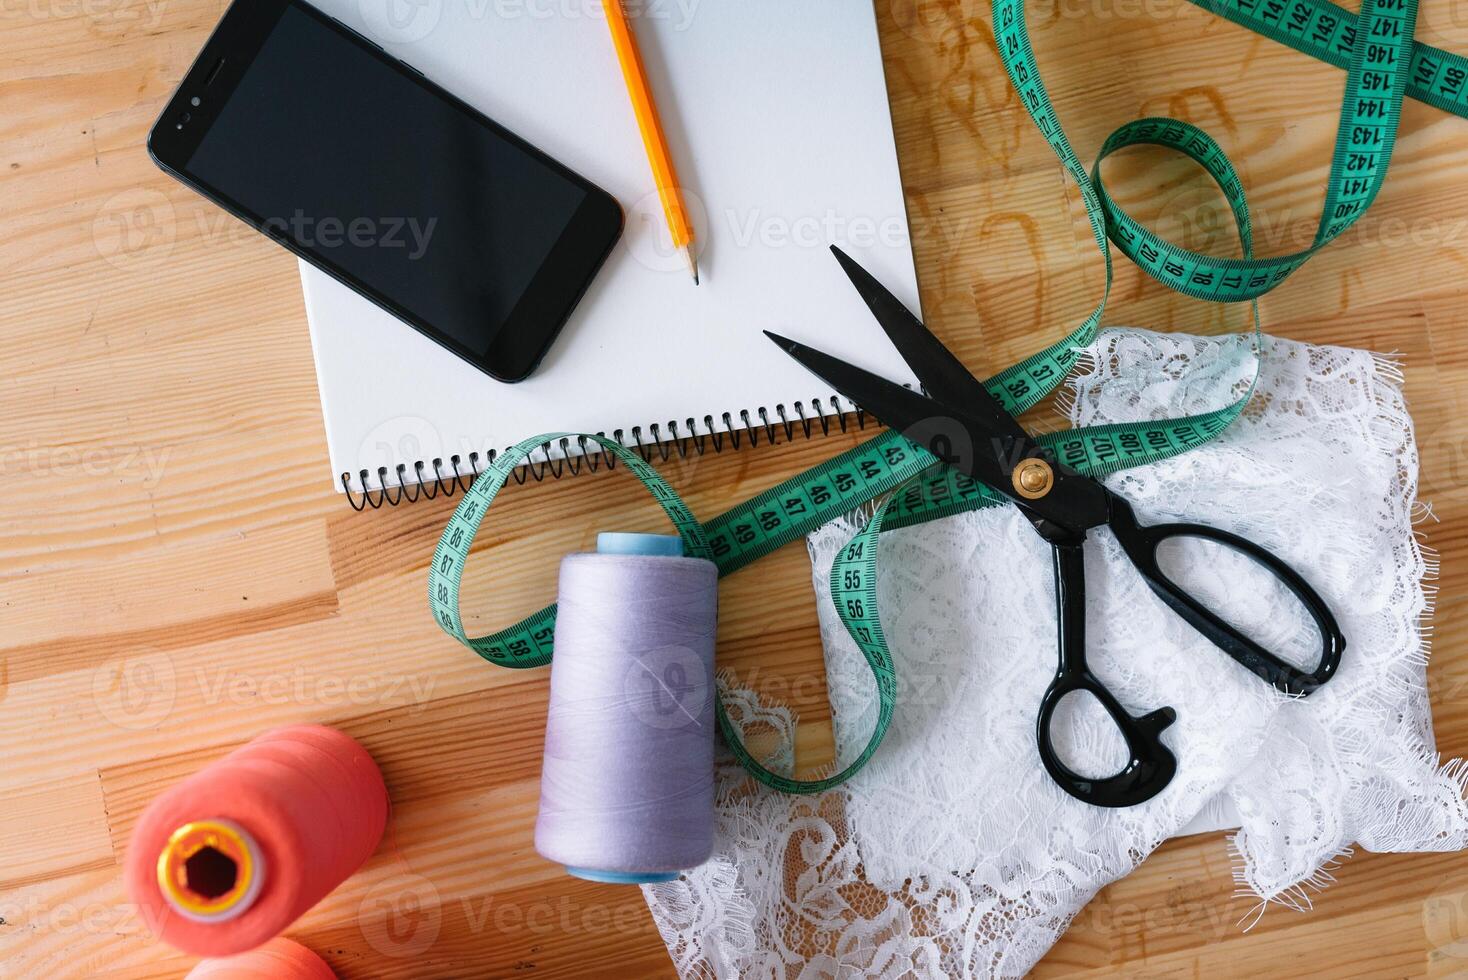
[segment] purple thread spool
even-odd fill
[[[714,660],[718,569],[710,560],[683,557],[682,540],[676,536],[602,533],[596,553],[569,555],[562,563],[540,806],[535,835],[537,851],[575,876],[600,882],[638,884],[668,881],[708,859],[713,845],[715,690]]]

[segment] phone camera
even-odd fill
[[[200,97],[196,96],[191,98],[190,103],[193,107],[199,107],[202,101]]]

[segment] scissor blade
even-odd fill
[[[770,331],[764,331],[767,336],[796,360],[842,394],[892,428],[900,429],[918,420],[934,416],[943,410],[933,400],[917,392],[818,350]]]
[[[1043,499],[1028,499],[1018,495],[1010,477],[1019,459],[1044,455],[1022,430],[1018,439],[996,430],[984,421],[801,343],[765,330],[768,337],[809,370],[911,442],[928,450],[936,457],[1015,501],[1047,540],[1072,540],[1077,533],[1106,522],[1108,511],[1108,492],[1102,484],[1055,463],[1055,488]]]
[[[765,331],[766,335],[801,364],[893,430],[974,478],[998,488],[1008,486],[1008,471],[1003,463],[1011,442],[1004,433],[993,432],[984,423],[908,388],[796,341]]]
[[[840,248],[833,245],[831,250],[876,319],[927,392],[940,402],[963,407],[993,425],[997,434],[1018,437],[1025,435],[1023,430],[952,352],[885,287]]]

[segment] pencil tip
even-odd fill
[[[694,242],[689,242],[685,247],[685,253],[695,286],[700,285],[700,276]]]

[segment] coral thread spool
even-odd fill
[[[711,561],[683,556],[681,538],[660,535],[601,534],[596,554],[570,554],[562,564],[541,796],[535,839],[538,852],[575,876],[600,882],[638,884],[668,881],[707,860],[713,849],[714,807],[713,765],[715,717],[714,649],[716,636],[718,567]]]
[[[389,798],[379,769],[363,747],[345,734],[327,727],[306,725],[279,729],[262,735],[163,793],[148,806],[134,831],[125,865],[125,887],[163,941],[194,955],[227,956],[255,949],[278,935],[365,862],[378,845],[386,825]]]
[[[185,976],[185,980],[337,980],[336,975],[322,958],[311,950],[289,939],[277,938],[254,950],[228,957],[204,959]]]

